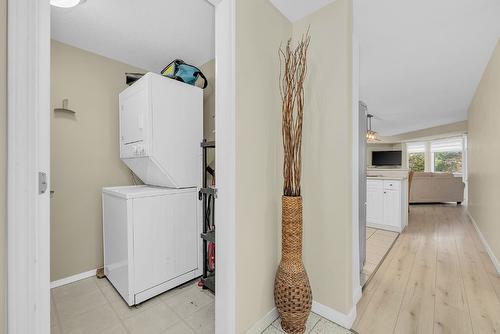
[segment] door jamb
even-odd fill
[[[215,7],[215,56],[216,66],[216,113],[215,122],[217,181],[218,193],[215,214],[215,220],[217,224],[216,235],[216,257],[217,261],[216,272],[216,290],[215,313],[216,317],[215,332],[227,334],[236,333],[236,281],[235,272],[236,263],[235,256],[236,252],[235,241],[235,212],[236,138],[235,132],[236,124],[236,106],[235,51],[235,0],[209,0]]]
[[[352,298],[354,310],[362,295],[362,289],[360,279],[360,273],[361,271],[359,257],[359,204],[359,175],[358,171],[359,165],[359,136],[363,134],[359,134],[359,114],[360,86],[360,46],[357,29],[356,19],[357,5],[357,1],[354,1],[352,11],[353,20],[352,51],[352,156],[353,169],[352,182],[352,271]]]

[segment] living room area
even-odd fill
[[[366,229],[364,249],[366,255],[360,280],[364,285],[369,282],[388,254],[401,233],[405,232],[408,225],[419,213],[422,208],[466,205],[467,197],[467,120],[421,130],[389,136],[376,135],[372,138],[368,137],[366,147]],[[367,123],[368,133],[373,132],[370,116],[368,113]]]
[[[446,203],[467,204],[467,121],[457,123],[389,137],[380,137],[375,141],[369,141],[367,145],[367,169],[368,175],[393,173],[399,170],[402,174],[408,176],[408,201],[409,205],[423,203]],[[454,131],[449,131],[451,126]]]

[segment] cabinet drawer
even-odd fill
[[[384,180],[384,189],[389,190],[400,190],[401,188],[401,182],[399,181]]]
[[[384,185],[382,180],[367,180],[367,187],[370,189],[382,189]]]

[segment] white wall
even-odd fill
[[[6,84],[7,78],[7,40],[6,36],[7,32],[7,0],[0,0],[0,64],[0,334],[5,333],[6,327],[6,274],[6,190],[6,165],[7,161],[6,157],[7,133],[6,123],[7,121],[7,88]]]

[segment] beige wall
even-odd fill
[[[310,26],[311,42],[309,52],[309,74],[305,92],[306,101],[305,108],[303,142],[303,194],[304,216],[304,261],[309,274],[315,301],[345,314],[351,311],[352,305],[352,124],[352,0],[338,0],[294,24],[294,35],[298,37]]]
[[[310,278],[315,300],[338,311],[348,313],[352,307],[352,246],[351,215],[352,107],[352,7],[351,0],[340,0],[292,25],[267,0],[239,1],[236,8],[236,94],[237,98],[236,127],[236,311],[236,333],[242,333],[263,317],[274,307],[273,290],[275,272],[280,259],[280,226],[282,178],[281,103],[278,84],[279,68],[278,47],[292,35],[301,36],[310,24],[312,38],[309,56],[309,77],[306,83],[306,98],[303,151],[304,241],[304,259]]]
[[[204,92],[204,138],[208,140],[215,140],[215,132],[214,134],[215,126],[215,59],[214,59],[200,66],[200,68],[206,77],[208,81],[208,85]]]
[[[236,333],[243,333],[264,316],[274,307],[273,292],[274,275],[279,261],[279,225],[281,193],[281,108],[278,84],[279,64],[277,53],[279,45],[291,35],[292,24],[278,12],[268,0],[236,0],[236,175]]]
[[[6,89],[7,71],[6,67],[7,49],[6,37],[7,25],[7,15],[6,8],[7,0],[0,0],[0,334],[5,333],[6,319],[6,307],[5,309],[6,299],[6,238],[5,234],[6,230],[6,106]]]
[[[215,141],[215,72],[215,59],[214,59],[200,66],[200,68],[206,77],[208,81],[208,85],[204,91],[204,138],[210,141]],[[207,154],[207,162],[211,167],[215,169],[215,149],[208,149]],[[211,182],[210,176],[207,182]]]
[[[500,187],[500,179],[498,175],[498,167],[500,163],[500,134],[498,130],[500,122],[500,105],[499,101],[500,83],[500,42],[499,42],[484,73],[470,107],[468,115],[468,152],[469,186],[468,205],[469,210],[496,257],[500,261],[500,227],[498,215],[498,194]]]
[[[126,87],[124,73],[128,71],[140,72],[140,69],[54,41],[52,41],[52,83],[51,90],[52,108],[60,107],[63,99],[68,98],[70,108],[76,111],[76,116],[59,113],[52,113],[51,163],[52,173],[52,190],[56,191],[51,201],[51,280],[55,280],[103,266],[101,188],[105,186],[114,186],[131,184],[130,171],[119,159],[118,116],[118,94]]]

